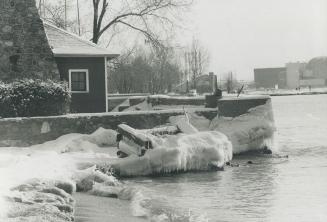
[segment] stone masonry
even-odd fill
[[[41,79],[48,79],[59,80],[59,72],[52,51],[50,47],[44,30],[43,23],[39,16],[38,11],[36,7],[35,0],[0,0],[0,80],[5,81],[10,81],[14,79],[28,78]]]

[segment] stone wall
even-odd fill
[[[88,134],[93,132],[100,127],[108,129],[116,129],[119,124],[125,123],[135,128],[142,129],[149,129],[161,125],[166,124],[171,116],[183,115],[185,114],[184,110],[166,110],[164,111],[151,111],[127,113],[88,114],[81,114],[50,117],[15,118],[0,119],[0,147],[7,146],[27,146],[55,139],[65,134],[74,133],[79,133]],[[208,119],[212,119],[217,116],[217,109],[193,109],[189,112],[194,112],[198,115],[203,116]]]
[[[149,129],[157,126],[166,124],[171,116],[185,115],[184,109],[177,109],[175,110],[147,111],[129,112],[98,114],[73,114],[61,116],[47,117],[15,118],[0,119],[0,147],[7,146],[27,146],[55,139],[63,135],[71,133],[77,133],[88,134],[93,132],[100,127],[108,129],[116,129],[119,124],[124,123],[138,129]],[[257,97],[225,98],[218,100],[218,108],[199,108],[187,109],[188,113],[193,112],[210,120],[216,117],[217,115],[225,117],[235,117],[247,113],[249,109],[268,103],[269,108],[272,112],[271,100],[270,97],[264,96],[255,96]],[[273,115],[269,118],[273,121]]]
[[[52,79],[59,79],[59,74],[52,51],[49,45],[44,29],[42,21],[40,18],[36,7],[35,0],[0,0],[0,80],[9,81],[13,79],[27,78]]]

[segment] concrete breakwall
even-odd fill
[[[17,146],[22,147],[41,143],[58,138],[63,135],[71,133],[76,133],[89,134],[101,127],[108,129],[116,129],[119,124],[124,123],[138,129],[148,129],[168,123],[169,117],[173,116],[184,115],[185,111],[182,109],[170,109],[172,110],[124,112],[93,114],[75,114],[60,116],[46,117],[14,118],[0,119],[0,147],[11,146]],[[217,116],[232,117],[238,116],[247,113],[248,110],[257,106],[263,105],[271,101],[270,97],[264,96],[259,97],[229,98],[223,98],[218,101],[218,108],[188,108],[186,112],[194,112],[199,115],[211,120]]]
[[[230,117],[234,117],[239,116],[247,112],[248,110],[257,106],[263,105],[267,103],[267,101],[271,101],[270,97],[268,96],[254,96],[250,97],[229,97],[218,100],[218,105],[219,115],[221,116]]]
[[[15,146],[22,147],[42,143],[51,140],[53,140],[63,135],[71,133],[77,133],[88,134],[93,132],[100,127],[115,130],[120,123],[125,123],[135,128],[142,129],[147,129],[168,123],[169,117],[173,116],[184,115],[184,110],[163,110],[161,111],[143,111],[128,113],[115,113],[93,114],[79,114],[49,117],[14,118],[0,119],[0,147],[9,146]],[[217,114],[217,109],[200,109],[189,109],[188,112],[195,112],[198,116],[203,116],[208,119],[213,119]]]

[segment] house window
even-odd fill
[[[79,69],[81,70],[69,70],[69,85],[71,92],[78,93],[88,93],[89,91],[89,77],[88,70],[84,69]]]

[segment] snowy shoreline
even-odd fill
[[[1,217],[7,217],[7,221],[71,221],[74,215],[75,202],[72,195],[75,191],[87,193],[91,195],[115,198],[122,200],[128,200],[132,205],[132,215],[145,217],[150,219],[159,215],[149,215],[149,209],[144,209],[144,202],[149,200],[139,191],[118,180],[110,170],[114,169],[122,176],[143,176],[173,172],[204,171],[210,170],[211,163],[222,167],[232,159],[232,153],[236,154],[270,147],[275,129],[271,107],[271,103],[267,101],[267,104],[251,109],[243,115],[234,118],[218,117],[210,120],[192,113],[187,113],[187,117],[192,125],[200,131],[192,135],[182,134],[161,139],[155,141],[158,145],[156,149],[149,151],[141,158],[133,156],[125,159],[118,159],[115,154],[116,150],[116,131],[101,128],[89,135],[79,134],[64,135],[56,140],[24,148],[0,148],[1,156],[0,177],[6,179],[0,187],[0,195],[5,197],[1,203]],[[186,115],[172,118],[171,122],[185,118]],[[12,206],[7,209],[3,206]]]

